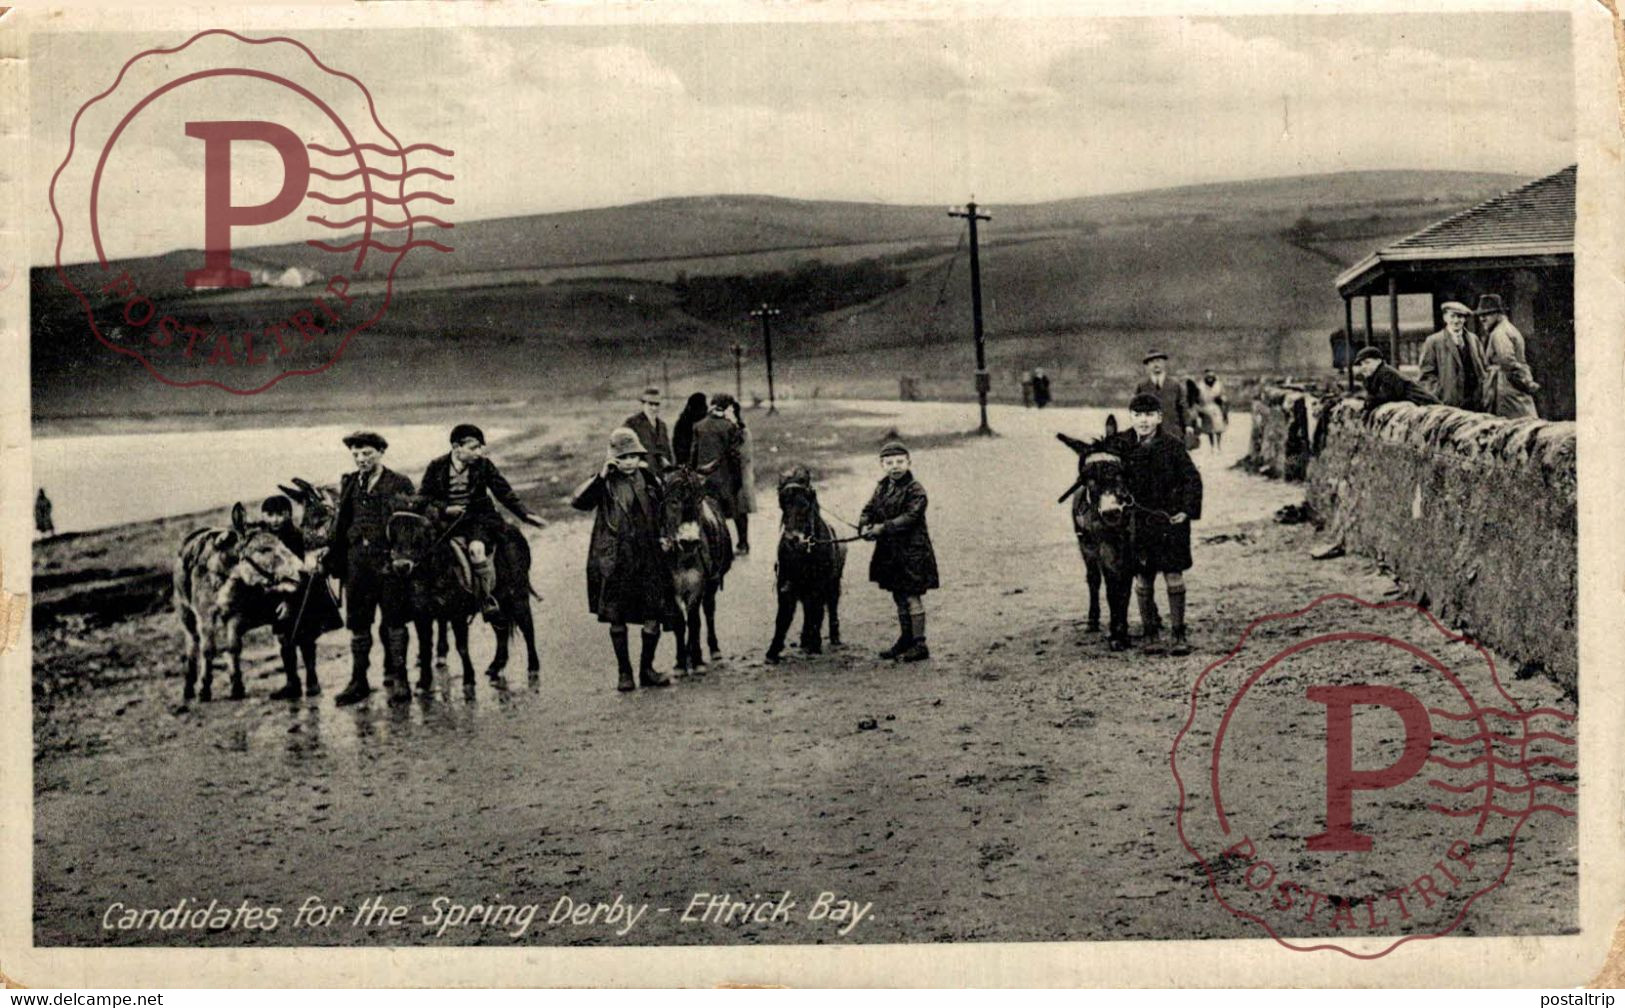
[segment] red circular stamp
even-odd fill
[[[1371,603],[1346,595],[1326,595],[1297,611],[1268,615],[1249,624],[1234,650],[1205,669],[1193,687],[1189,714],[1174,742],[1170,760],[1180,796],[1176,822],[1181,841],[1197,861],[1213,896],[1229,911],[1295,951],[1336,950],[1358,959],[1378,958],[1411,941],[1480,930],[1470,923],[1510,876],[1519,840],[1555,821],[1554,835],[1571,829],[1577,797],[1575,714],[1550,705],[1524,709],[1503,686],[1490,653],[1469,638],[1450,632],[1422,607],[1406,602]]]
[[[373,96],[357,77],[329,66],[302,42],[286,37],[252,38],[219,28],[198,33],[175,47],[145,50],[129,58],[107,86],[77,108],[66,153],[51,179],[50,203],[58,225],[57,276],[77,298],[99,346],[138,361],[155,379],[179,387],[209,386],[240,394],[256,394],[291,376],[321,373],[342,358],[354,337],[385,317],[403,259],[414,249],[446,253],[451,150],[427,142],[403,143],[382,121]]]

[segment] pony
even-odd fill
[[[661,518],[661,538],[671,572],[679,612],[676,669],[679,674],[696,673],[704,666],[700,643],[700,625],[702,610],[711,660],[721,657],[715,625],[716,596],[722,589],[734,557],[733,539],[716,503],[705,494],[705,479],[718,465],[714,461],[696,469],[685,465],[667,470],[663,477],[664,493]]]
[[[265,524],[248,521],[241,501],[232,508],[230,529],[209,528],[195,529],[182,539],[172,573],[173,601],[189,643],[184,672],[183,701],[212,699],[213,660],[223,645],[230,677],[230,699],[239,700],[246,696],[242,677],[241,660],[242,637],[248,630],[275,622],[278,603],[293,596],[301,585],[302,563]]]
[[[399,579],[404,604],[418,639],[418,689],[425,692],[431,691],[435,627],[438,622],[443,642],[448,628],[453,636],[466,689],[476,681],[468,645],[468,627],[480,608],[467,562],[452,541],[456,523],[443,521],[433,503],[419,496],[402,502],[391,514],[386,527],[391,576]],[[528,542],[518,530],[508,527],[493,552],[497,575],[495,593],[503,615],[493,626],[497,650],[485,675],[498,681],[509,660],[509,644],[513,628],[519,628],[527,650],[527,671],[539,673],[540,663],[534,640],[534,624],[529,604],[534,591],[529,581],[531,556]]]
[[[1105,436],[1095,441],[1084,441],[1058,433],[1056,437],[1078,455],[1078,476],[1070,488],[1059,498],[1058,504],[1072,499],[1072,521],[1086,571],[1089,594],[1087,631],[1100,631],[1100,590],[1104,581],[1109,618],[1108,628],[1111,651],[1120,651],[1129,648],[1128,623],[1129,600],[1137,568],[1134,546],[1138,519],[1125,483],[1125,462],[1115,443],[1117,432],[1115,417],[1108,417]]]
[[[800,645],[804,653],[821,654],[821,629],[826,609],[829,621],[829,643],[832,648],[841,644],[838,606],[847,550],[822,517],[810,470],[797,465],[779,476],[778,497],[781,514],[781,530],[775,570],[778,605],[773,639],[764,657],[770,664],[781,660],[785,639],[799,602],[803,611]]]

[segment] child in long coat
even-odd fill
[[[896,644],[880,653],[880,657],[915,662],[929,658],[923,593],[939,587],[937,563],[926,523],[927,492],[911,472],[911,456],[903,443],[892,441],[881,447],[880,460],[885,473],[860,517],[860,535],[876,543],[870,566],[870,579],[894,596],[901,632]]]
[[[571,503],[576,509],[596,512],[587,561],[586,579],[589,611],[607,624],[618,667],[618,690],[635,690],[629,651],[628,624],[641,624],[642,642],[638,677],[644,687],[669,686],[670,680],[653,667],[663,626],[676,629],[676,613],[673,584],[661,543],[661,512],[663,500],[660,480],[645,465],[646,451],[633,431],[620,427],[610,437],[608,456],[601,470],[577,489]]]
[[[1173,643],[1168,653],[1179,655],[1190,654],[1185,620],[1186,596],[1183,572],[1192,566],[1190,524],[1201,517],[1203,489],[1201,476],[1182,441],[1163,430],[1163,403],[1153,394],[1135,394],[1130,404],[1131,430],[1118,436],[1124,457],[1127,485],[1142,520],[1134,544],[1139,571],[1136,587],[1147,646],[1156,646],[1160,621],[1155,611],[1154,588],[1157,573],[1163,574],[1168,598]]]

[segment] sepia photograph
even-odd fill
[[[1244,946],[1273,968],[1430,970],[1490,939],[1553,940],[1572,984],[1599,967],[1618,904],[1616,823],[1618,766],[1581,774],[1581,696],[1604,727],[1619,711],[1610,653],[1581,643],[1613,621],[1618,575],[1593,588],[1581,562],[1617,570],[1617,527],[1581,513],[1580,442],[1589,480],[1608,476],[1619,358],[1579,294],[1589,216],[1613,212],[1619,167],[1590,153],[1586,93],[1618,101],[1580,55],[1598,20],[1565,4],[1493,10],[1099,14],[967,6],[817,12],[790,6],[666,12],[247,17],[122,13],[25,24],[24,180],[11,212],[26,238],[7,310],[27,343],[12,497],[31,575],[22,647],[7,656],[22,732],[6,794],[32,812],[15,891],[31,950],[897,946],[1133,942]],[[1150,971],[1058,983],[1211,983]],[[1588,366],[1615,372],[1587,394]]]

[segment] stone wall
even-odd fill
[[[1445,407],[1390,403],[1365,420],[1359,401],[1328,405],[1321,442],[1308,467],[1308,500],[1318,520],[1351,551],[1379,559],[1442,623],[1452,625],[1519,664],[1538,666],[1569,690],[1577,688],[1577,537],[1576,426],[1573,422],[1511,420]]]
[[[1252,399],[1252,419],[1249,452],[1239,463],[1245,469],[1267,477],[1295,481],[1304,480],[1311,455],[1312,436],[1318,412],[1317,401],[1311,391],[1291,386],[1267,385],[1259,389]]]

